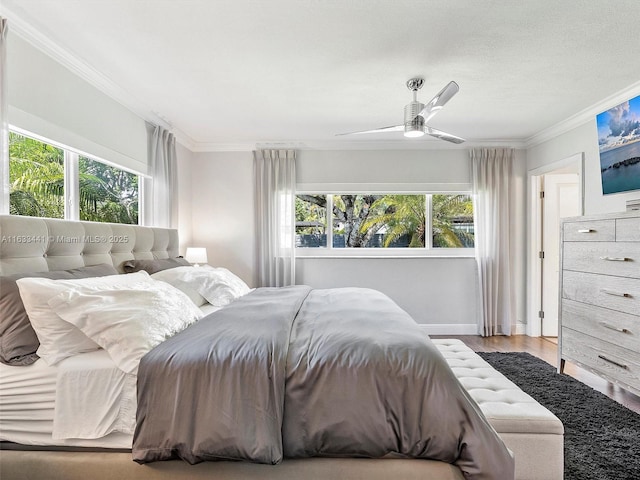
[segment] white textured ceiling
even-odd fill
[[[18,31],[32,30],[70,58],[99,72],[117,98],[145,116],[165,119],[186,143],[196,149],[222,149],[226,146],[274,143],[352,148],[365,142],[403,145],[414,141],[397,133],[335,138],[336,133],[401,124],[404,106],[412,98],[404,83],[413,75],[426,78],[418,99],[426,102],[452,79],[460,85],[460,91],[429,124],[433,127],[468,139],[468,144],[488,142],[523,142],[622,91],[640,86],[640,0],[575,0],[482,0],[2,0],[11,26],[12,16]],[[416,140],[426,147],[446,143],[429,137]]]

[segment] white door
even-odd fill
[[[560,219],[565,217],[578,216],[581,212],[580,203],[579,178],[577,174],[545,174],[543,178],[544,197],[542,204],[542,246],[544,253],[544,257],[542,265],[542,310],[544,314],[542,321],[542,336],[558,337],[559,266]]]

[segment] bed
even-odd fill
[[[513,460],[499,438],[457,380],[446,388],[422,378],[409,378],[423,390],[435,390],[434,396],[405,409],[400,402],[389,411],[406,413],[407,419],[383,418],[381,425],[369,424],[360,411],[378,408],[367,403],[370,396],[380,395],[390,386],[406,393],[383,401],[390,403],[407,401],[407,385],[381,382],[379,371],[364,371],[357,380],[370,379],[359,387],[372,394],[361,398],[363,409],[344,401],[343,391],[350,389],[354,379],[350,363],[361,356],[340,357],[352,342],[333,348],[339,355],[326,363],[339,373],[327,379],[323,369],[288,369],[290,364],[311,366],[308,345],[331,346],[345,333],[338,321],[330,328],[303,330],[301,325],[318,323],[315,312],[307,304],[340,305],[335,317],[347,312],[356,315],[369,303],[388,313],[405,334],[395,367],[406,366],[402,357],[410,350],[436,349],[405,319],[406,314],[371,291],[314,291],[299,286],[282,292],[259,289],[201,319],[155,347],[130,372],[117,361],[120,373],[115,370],[104,350],[83,352],[62,361],[57,367],[45,368],[41,359],[27,367],[3,366],[0,375],[29,400],[21,403],[29,409],[30,426],[19,425],[19,408],[4,399],[0,437],[4,442],[0,472],[1,478],[87,478],[142,478],[390,478],[452,479],[471,478],[513,478]],[[176,230],[22,217],[0,216],[0,275],[80,269],[105,264],[121,269],[129,262],[168,260],[178,256],[178,236]],[[203,453],[197,445],[186,453],[180,450],[185,438],[207,436],[193,412],[176,410],[169,414],[168,406],[181,396],[182,388],[203,388],[201,398],[215,398],[218,404],[237,394],[242,407],[247,397],[245,383],[237,380],[265,365],[268,374],[252,376],[251,387],[265,392],[264,408],[270,408],[241,440],[260,440],[257,446],[237,444]],[[242,362],[236,375],[224,357],[215,372],[224,372],[230,390],[218,392],[197,382],[185,387],[188,377],[202,378],[206,368],[189,375],[171,370],[177,358],[189,365],[194,345],[202,338],[227,338],[240,332],[259,331],[258,325],[266,325],[255,337],[257,353],[267,344],[268,353]],[[100,438],[83,440],[58,432],[67,425],[63,419],[78,415],[86,401],[71,402],[61,409],[60,392],[74,391],[74,380],[106,378],[108,382],[96,381],[105,391],[89,389],[89,395],[112,397],[117,408],[105,409],[98,423],[78,427],[104,433]],[[450,442],[439,443],[446,435],[425,434],[429,425],[455,411],[459,402],[463,419],[451,417],[444,431],[456,438],[457,451],[451,451]],[[262,318],[259,322],[238,327],[237,320],[269,309],[268,305],[285,305],[280,313]],[[370,334],[365,345],[376,345],[377,356],[388,356],[386,340],[390,333]],[[157,427],[166,413],[178,428],[163,436],[174,442],[167,446],[154,439],[165,427]],[[130,386],[138,381],[137,423],[135,429],[120,416],[135,407]],[[437,376],[456,380],[444,359],[435,361]],[[444,403],[455,400],[437,414],[425,415],[426,403]],[[358,448],[354,450],[350,431],[359,430]],[[316,404],[320,390],[334,395]],[[353,295],[365,295],[365,300],[353,307]],[[399,378],[397,371],[386,371],[388,381]],[[205,350],[201,355],[211,359],[219,351]],[[317,386],[309,392],[300,393],[303,384]],[[383,431],[393,425],[393,440]],[[432,452],[447,449],[438,459]],[[170,459],[177,456],[196,465]],[[288,352],[290,342],[298,356]],[[197,414],[215,418],[215,412]],[[162,375],[172,379],[161,385]],[[229,426],[223,421],[215,430]],[[382,430],[381,437],[368,441]]]

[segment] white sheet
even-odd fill
[[[49,366],[41,359],[29,366],[10,366],[0,363],[0,440],[9,441],[29,445],[54,445],[103,448],[131,448],[133,430],[135,426],[136,402],[136,376],[120,371],[105,350],[83,353],[66,359],[55,366]],[[209,304],[199,307],[205,315],[221,309]]]
[[[51,433],[50,426],[53,416],[53,409],[55,401],[56,367],[50,367],[41,359],[30,366],[10,366],[0,363],[0,438],[4,440],[11,440],[15,434],[22,433],[27,435],[32,434]]]
[[[57,440],[73,438],[96,439],[113,432],[118,432],[132,435],[135,428],[136,400],[136,375],[127,374],[118,368],[104,349],[64,359],[59,365],[57,375],[55,410],[52,437]]]
[[[85,439],[75,439],[57,440],[52,437],[55,412],[56,394],[56,388],[59,366],[50,367],[41,359],[32,365],[16,367],[0,364],[0,440],[13,442],[29,445],[53,445],[108,448],[131,448],[132,434],[113,433],[97,440]],[[84,353],[77,357],[84,357]]]

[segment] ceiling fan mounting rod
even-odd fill
[[[421,89],[424,84],[424,79],[419,77],[415,77],[408,80],[406,83],[407,88],[412,91],[413,95],[413,102],[417,102],[417,93],[419,89]]]

